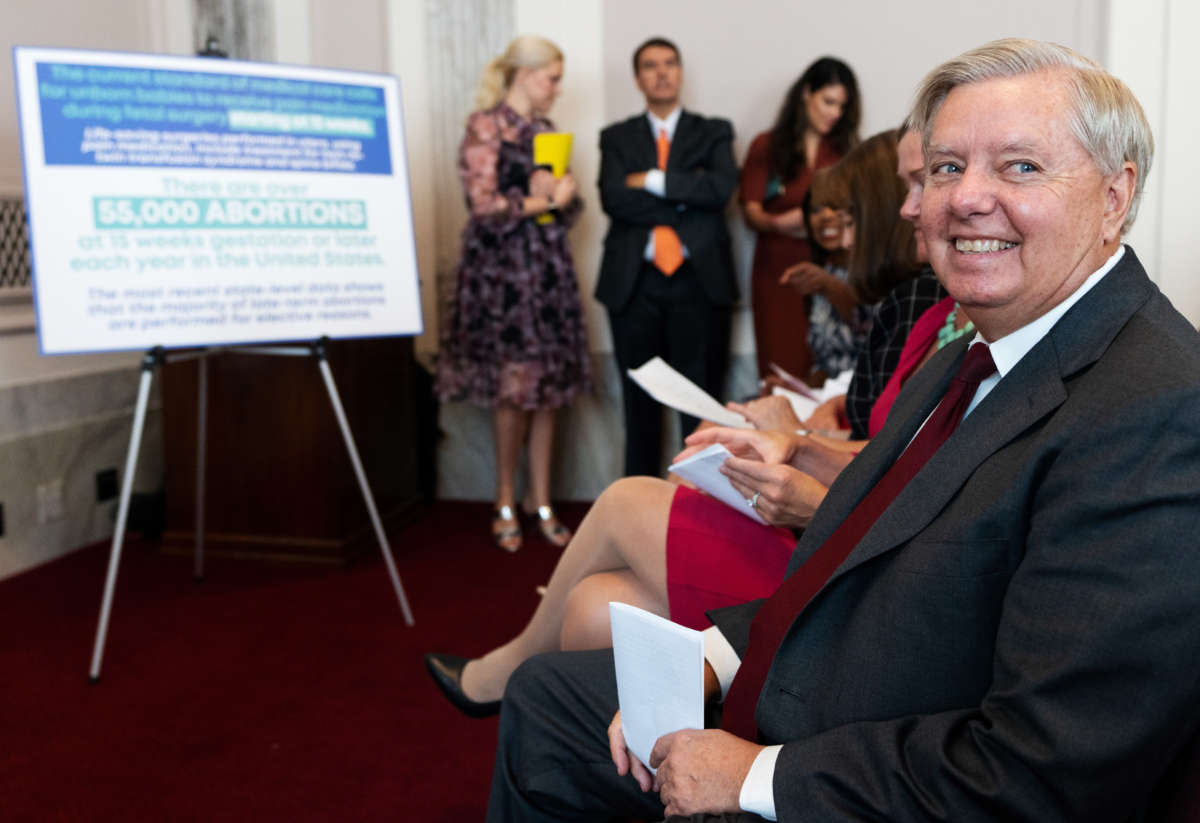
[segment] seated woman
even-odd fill
[[[800,428],[821,432],[850,427],[852,440],[816,437],[824,445],[846,452],[845,460],[862,449],[867,419],[894,371],[901,346],[917,317],[945,294],[930,270],[921,271],[924,257],[910,221],[903,219],[896,204],[905,202],[907,187],[898,175],[897,131],[886,131],[871,137],[854,150],[856,163],[841,163],[830,169],[824,192],[816,179],[812,191],[822,199],[835,199],[839,187],[854,193],[849,233],[872,239],[850,258],[844,282],[806,262],[789,268],[780,279],[804,291],[811,291],[813,282],[836,301],[840,289],[851,293],[847,301],[872,305],[871,316],[854,368],[855,372],[847,394],[821,408],[805,422],[798,419],[784,399],[770,396],[742,405],[730,404],[759,428],[793,431]],[[820,338],[830,342],[831,347],[852,334],[850,325],[809,336],[815,352],[821,348]],[[895,394],[894,390],[876,414],[884,420]],[[862,427],[854,426],[860,416]]]
[[[866,440],[881,429],[894,400],[904,382],[939,348],[974,329],[965,316],[958,312],[927,265],[918,275],[894,288],[878,306],[866,350],[869,355],[860,357],[848,394],[834,399],[817,410],[803,425],[815,429],[836,429],[840,422],[849,428],[852,441]],[[919,215],[923,158],[919,134],[902,126],[898,150],[901,173],[910,188],[900,212],[905,219],[915,221]],[[915,238],[917,259],[924,263],[928,258],[919,231]]]
[[[850,281],[848,264],[855,228],[845,166],[835,166],[815,172],[804,205],[804,218],[812,249],[812,259],[788,267],[779,278],[780,285],[790,285],[793,291],[808,298],[808,344],[813,360],[813,371],[809,377],[835,376],[853,367],[871,324],[874,295],[859,293],[867,284]]]
[[[442,654],[426,655],[426,665],[437,684],[457,708],[475,717],[495,713],[510,673],[529,656],[550,650],[605,647],[611,643],[607,603],[611,600],[627,602],[690,627],[708,626],[703,611],[768,595],[781,582],[795,542],[791,529],[806,525],[846,460],[846,455],[795,433],[714,429],[693,434],[688,441],[692,447],[721,439],[736,456],[726,461],[723,471],[771,525],[765,527],[707,495],[657,478],[637,477],[616,481],[598,498],[560,558],[535,613],[520,635],[474,661]],[[852,210],[862,216],[849,263],[853,271],[860,255],[889,239],[904,193],[896,191],[894,165],[851,191]],[[912,269],[913,251],[908,248],[900,260],[871,252],[885,278]],[[840,162],[850,169],[863,162],[865,153],[854,150]],[[895,217],[891,222],[873,219],[876,199]],[[872,195],[879,188],[893,193],[890,201]],[[882,226],[888,234],[873,235]]]

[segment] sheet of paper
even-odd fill
[[[795,393],[809,397],[815,397],[814,390],[797,377],[793,375],[774,362],[770,362],[769,367],[776,376],[783,380],[786,387]]]
[[[717,443],[690,457],[671,466],[670,471],[690,482],[701,490],[761,524],[768,525],[757,510],[750,507],[747,499],[736,490],[726,476],[719,471],[720,467],[731,454],[722,444]]]
[[[819,401],[802,395],[781,386],[775,386],[773,389],[773,394],[785,397],[791,406],[793,411],[800,420],[804,421],[808,419],[820,404]]]
[[[650,395],[664,405],[693,416],[725,426],[740,428],[752,428],[751,424],[740,415],[726,408],[709,394],[658,357],[654,357],[637,369],[628,370],[629,376]]]
[[[703,673],[703,635],[639,608],[619,602],[610,602],[610,616],[617,684],[623,731],[628,749],[648,766],[654,743],[663,735],[686,728],[703,729],[704,716]]]
[[[775,363],[770,363],[770,369],[785,382],[783,389],[797,395],[816,400],[818,404],[838,395],[845,394],[853,377],[853,370],[847,370],[835,376],[827,378],[822,386],[814,388],[807,385]]]
[[[853,370],[847,370],[833,377],[827,378],[825,382],[815,393],[820,401],[824,401],[838,395],[846,394],[853,376]]]

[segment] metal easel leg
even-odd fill
[[[195,487],[195,533],[194,556],[194,579],[199,581],[204,579],[204,549],[206,470],[206,438],[208,399],[208,358],[206,353],[199,358],[198,366],[198,389],[196,470]]]
[[[156,347],[145,354],[142,362],[140,382],[124,475],[122,483],[101,608],[89,674],[89,679],[93,684],[99,680],[100,670],[128,514],[134,475],[144,427],[150,387],[154,369],[162,360],[162,348]]]
[[[382,551],[386,566],[399,601],[406,624],[411,627],[414,623],[410,608],[372,495],[328,364],[324,338],[313,346],[313,352],[328,392],[334,412],[342,432],[351,461],[378,540]]]

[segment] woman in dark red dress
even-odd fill
[[[813,363],[806,343],[808,306],[805,297],[778,281],[787,267],[812,258],[805,228],[802,204],[814,171],[833,164],[858,142],[860,103],[856,79],[849,65],[826,56],[811,64],[789,90],[772,130],[756,136],[749,148],[742,172],[739,197],[746,221],[757,234],[751,278],[752,305],[759,373],[765,376],[772,361],[794,375],[807,376]]]

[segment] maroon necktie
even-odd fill
[[[764,602],[751,623],[748,648],[724,701],[723,728],[748,740],[755,740],[757,729],[755,716],[758,700],[777,650],[795,619],[841,564],[909,481],[957,427],[982,380],[995,372],[996,368],[986,344],[976,343],[969,349],[942,400],[907,449],[821,547]]]

